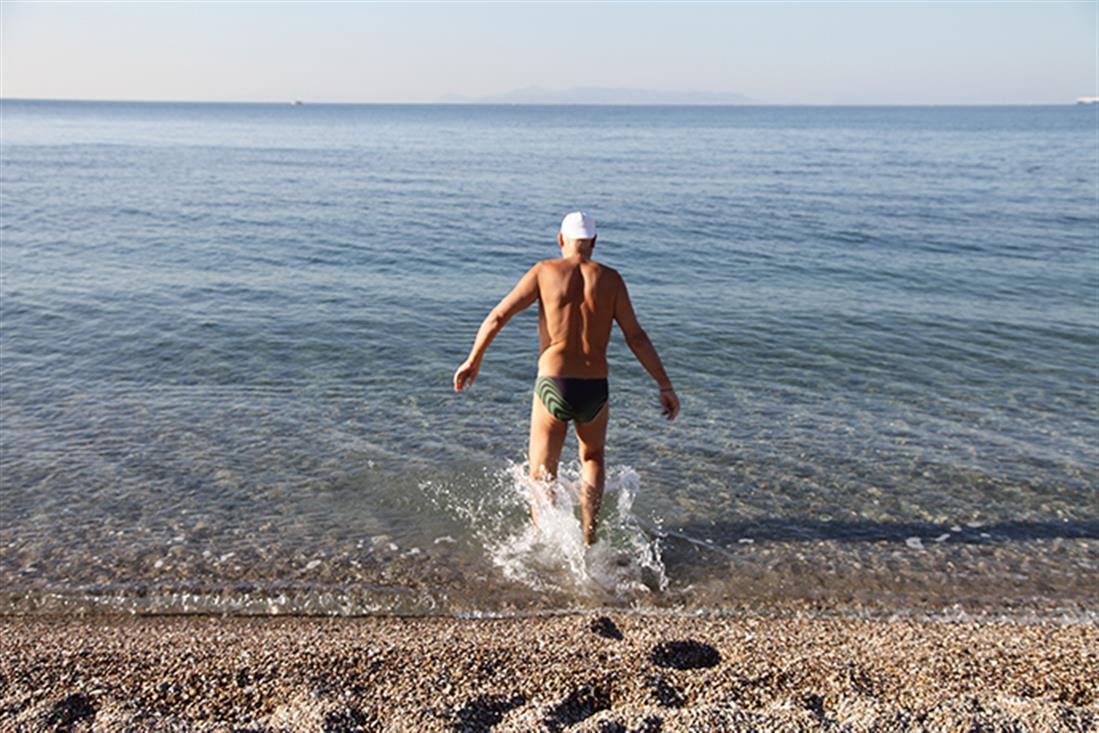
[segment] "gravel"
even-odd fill
[[[754,730],[937,731],[1099,731],[1099,624],[1082,623],[733,616],[656,616],[621,613],[489,619],[367,617],[363,618],[166,616],[138,617],[0,617],[0,730],[7,731],[470,731],[587,731],[591,733]]]

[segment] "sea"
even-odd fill
[[[37,101],[4,99],[0,114],[0,614],[158,613],[507,616],[609,608],[638,613],[776,613],[1093,618],[1099,608],[1099,105],[950,107],[398,105]],[[579,541],[576,437],[566,439],[553,505],[532,525],[525,456],[538,344],[536,306],[514,317],[490,347],[474,389],[457,395],[451,382],[483,318],[535,261],[560,256],[555,233],[564,214],[587,210],[600,227],[594,258],[618,270],[683,402],[677,420],[662,419],[656,386],[616,332],[612,338],[606,492],[596,546]]]

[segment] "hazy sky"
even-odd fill
[[[1065,103],[1097,92],[1097,2],[931,2],[527,3],[411,4],[351,2],[155,3],[4,2],[0,3],[0,95],[21,98],[375,102],[431,102],[449,93],[478,96],[534,85],[553,88],[591,86],[741,93],[758,103],[865,104]]]

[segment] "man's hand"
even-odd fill
[[[673,420],[678,414],[680,407],[679,401],[674,389],[670,388],[660,389],[659,398],[662,408],[662,415],[666,416],[669,420]]]
[[[455,373],[453,378],[454,388],[456,392],[461,392],[464,388],[472,386],[478,374],[481,362],[468,359],[461,364]]]

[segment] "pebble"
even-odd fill
[[[614,623],[622,638],[613,641],[591,630],[608,626],[598,614],[503,619],[251,617],[0,617],[0,666],[7,682],[0,689],[0,706],[11,729],[48,730],[47,720],[70,720],[72,730],[376,730],[436,732],[475,729],[506,733],[550,729],[575,731],[820,730],[823,715],[832,729],[895,730],[896,721],[922,720],[926,730],[1085,730],[1099,700],[1099,625],[1083,623],[893,619],[803,615],[669,616],[617,613]]]

